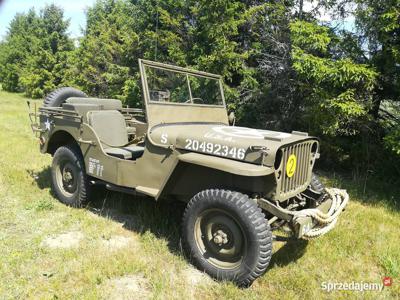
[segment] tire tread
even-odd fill
[[[62,87],[56,89],[47,95],[44,99],[43,106],[46,107],[56,107],[61,105],[64,101],[70,97],[87,97],[87,95],[83,92],[77,89],[70,87]]]
[[[237,285],[245,287],[250,286],[255,279],[263,275],[266,271],[271,259],[272,253],[272,233],[263,213],[256,203],[246,195],[238,192],[228,190],[216,189],[207,189],[196,194],[188,203],[183,215],[182,224],[185,224],[185,221],[192,212],[194,207],[198,204],[199,201],[207,201],[211,203],[217,198],[220,198],[231,203],[245,214],[246,219],[253,228],[258,239],[258,243],[259,243],[257,260],[253,268],[249,269],[249,272],[244,276],[233,280]],[[183,241],[183,245],[186,252],[190,254],[191,250],[184,236]],[[185,235],[184,228],[182,228],[183,232],[183,236]],[[200,266],[194,261],[193,261],[195,265]]]
[[[79,146],[74,144],[69,144],[71,145],[62,146],[57,149],[53,157],[57,157],[61,155],[65,155],[69,154],[73,157],[73,161],[79,166],[81,175],[80,178],[80,189],[77,198],[72,201],[63,201],[62,197],[59,197],[59,200],[65,204],[72,207],[79,208],[83,206],[88,202],[90,190],[89,192],[89,184],[85,170],[84,162]],[[56,186],[57,184],[53,178],[53,188],[57,191],[58,187]]]

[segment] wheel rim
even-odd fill
[[[194,230],[194,235],[197,246],[202,255],[210,263],[216,267],[223,269],[234,269],[240,265],[244,257],[247,241],[242,229],[236,218],[226,212],[219,209],[209,209],[202,212],[196,220]]]
[[[78,186],[77,181],[78,175],[77,177],[78,171],[75,165],[74,165],[68,161],[64,160],[65,161],[61,161],[57,168],[56,173],[56,181],[58,186],[60,190],[65,196],[70,197],[76,192]]]

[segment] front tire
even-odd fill
[[[235,282],[239,286],[245,287],[250,286],[255,279],[264,274],[270,262],[272,251],[272,233],[263,213],[256,203],[246,195],[237,192],[213,189],[203,191],[194,196],[189,202],[183,216],[182,227],[183,246],[186,253],[196,267],[218,280],[227,280]]]
[[[73,145],[59,147],[53,156],[52,169],[51,173],[52,177],[52,183],[53,189],[58,199],[63,203],[69,206],[76,207],[81,207],[87,203],[89,195],[89,184],[85,170],[83,158],[78,147]]]
[[[306,190],[302,192],[302,195],[306,196],[308,199],[312,200],[311,205],[311,207],[315,207],[317,206],[327,199],[326,197],[327,193],[325,188],[322,182],[321,182],[316,174],[312,173],[311,181],[309,185]]]
[[[308,187],[314,191],[314,192],[319,194],[321,195],[325,193],[325,188],[324,184],[320,181],[319,177],[314,173],[312,173],[311,181],[310,183],[310,187]]]

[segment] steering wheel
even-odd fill
[[[203,99],[201,98],[192,98],[194,104],[195,100],[198,101],[199,101],[204,104],[205,103]]]
[[[200,101],[202,103],[204,103],[204,100],[201,98],[191,98],[193,99],[188,99],[183,103],[192,103],[193,100],[193,104],[195,100]]]

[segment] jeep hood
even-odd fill
[[[307,133],[297,132],[287,133],[233,126],[229,126],[217,123],[213,124],[191,123],[180,123],[178,124],[162,124],[154,126],[149,132],[152,139],[155,143],[159,143],[166,146],[171,145],[180,150],[203,153],[203,154],[217,156],[257,164],[261,164],[271,167],[274,165],[276,155],[278,150],[283,146],[293,144],[307,140],[318,140],[315,138],[309,137]]]

